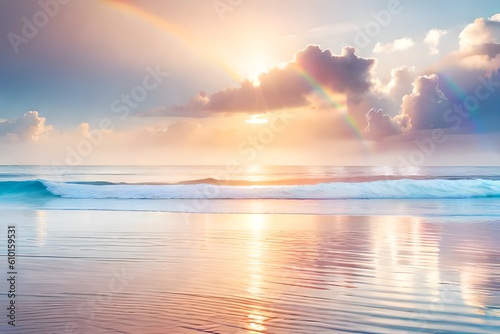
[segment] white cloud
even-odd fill
[[[45,118],[39,116],[38,111],[29,111],[21,117],[17,119],[10,120],[0,121],[0,136],[6,136],[10,140],[30,140],[35,141],[39,139],[42,135],[46,134],[52,130],[52,126],[47,126],[45,123]]]
[[[488,18],[479,18],[464,28],[459,37],[460,54],[462,58],[461,63],[466,67],[488,71],[490,73],[496,72],[500,67],[500,13]]]
[[[479,46],[486,44],[493,43],[500,43],[500,13],[488,18],[480,18],[476,19],[473,23],[469,24],[459,35],[460,41],[460,49],[463,51],[469,51],[473,50]]]
[[[395,40],[392,42],[384,44],[381,44],[379,41],[375,46],[373,52],[378,53],[385,53],[389,52],[402,51],[410,48],[414,46],[414,42],[411,38],[406,37],[399,39]]]
[[[439,52],[438,48],[441,38],[449,32],[447,30],[437,29],[431,29],[427,34],[424,40],[424,43],[428,44],[430,47],[430,54],[433,55],[438,54]]]
[[[490,18],[491,21],[496,21],[500,22],[500,13],[496,14],[491,17]]]

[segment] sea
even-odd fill
[[[500,333],[500,167],[375,167],[226,165],[222,166],[0,166],[0,329],[0,333],[180,333],[274,333]]]

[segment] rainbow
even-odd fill
[[[452,80],[447,76],[443,74],[440,74],[440,78],[442,78],[444,82],[453,92],[456,96],[463,100],[464,99],[469,95]]]
[[[122,11],[141,18],[150,24],[173,36],[183,43],[192,48],[197,52],[204,50],[204,57],[209,59],[231,77],[236,82],[241,83],[245,80],[238,73],[231,68],[222,60],[215,53],[211,52],[209,47],[198,38],[187,32],[179,26],[142,9],[126,0],[101,0],[106,4]],[[298,73],[311,87],[318,94],[330,105],[336,109],[344,111],[346,124],[350,127],[357,137],[363,141],[363,130],[354,117],[347,112],[347,107],[346,103],[337,101],[337,97],[326,86],[322,85],[306,71],[302,69],[298,65],[293,67],[295,67]]]
[[[466,98],[470,96],[470,94],[465,91],[459,86],[450,78],[444,74],[440,74],[440,78],[442,78],[445,85],[453,92],[456,97],[458,97],[462,104]],[[470,120],[473,124],[476,130],[479,130],[484,127],[479,117],[473,117],[478,114],[480,110],[480,105],[479,108],[475,110],[471,111],[471,115]]]
[[[465,91],[459,86],[450,78],[444,74],[440,74],[439,77],[443,79],[445,85],[450,88],[453,93],[459,98],[462,104],[466,98],[471,95]],[[484,123],[478,115],[481,107],[479,105],[479,108],[475,110],[471,111],[471,116],[469,120],[472,124],[474,128],[474,132],[482,132],[486,127]],[[490,140],[486,137],[482,136],[478,136],[477,139],[482,147],[489,150],[496,150],[495,144]]]
[[[354,133],[359,139],[364,140],[364,135],[363,137],[364,130],[358,123],[352,115],[347,112],[347,105],[344,101],[340,102],[337,100],[337,96],[327,87],[325,85],[321,85],[318,81],[305,70],[297,64],[295,64],[296,71],[310,86],[313,90],[317,93],[330,105],[334,108],[343,111],[345,115],[344,119],[347,125],[351,128]]]
[[[441,73],[439,76],[440,79],[443,79],[445,85],[447,85],[455,95],[459,98],[463,106],[464,100],[471,95],[458,86],[456,82],[446,75]],[[485,129],[484,122],[481,121],[481,117],[473,117],[480,111],[481,107],[480,105],[479,108],[475,110],[471,111],[471,116],[469,119],[472,123],[474,127],[474,131],[479,132]],[[477,137],[478,142],[483,148],[491,150],[496,150],[494,143],[486,137]]]
[[[218,66],[236,82],[240,83],[243,79],[238,73],[231,68],[213,52],[210,49],[202,40],[191,34],[178,25],[177,25],[151,13],[131,3],[127,0],[101,0],[103,3],[128,14],[142,18],[146,22],[176,38],[184,44],[197,52],[203,51],[203,57],[209,59],[214,64]]]

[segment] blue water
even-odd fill
[[[499,167],[446,167],[403,169],[374,167],[311,167],[249,166],[232,173],[224,166],[175,166],[147,167],[85,166],[66,168],[39,166],[0,166],[0,231],[16,225],[18,286],[17,291],[17,323],[15,329],[7,325],[4,313],[0,312],[0,333],[47,334],[162,333],[277,334],[332,333],[500,333],[500,226]],[[6,285],[0,283],[0,307],[6,309]],[[0,250],[7,250],[5,234],[0,234]],[[6,251],[0,251],[0,263],[7,264]]]
[[[65,210],[116,210],[203,213],[251,213],[377,215],[450,216],[499,216],[497,206],[500,195],[500,167],[437,167],[415,168],[363,167],[255,166],[248,166],[237,171],[233,171],[224,166],[119,166],[86,166],[70,167],[34,166],[0,166],[0,205],[7,202],[10,206]]]
[[[184,199],[236,199],[314,199],[318,200],[347,199],[427,199],[454,198],[458,199],[500,197],[500,180],[468,179],[455,180],[435,179],[421,180],[403,179],[401,180],[386,180],[366,182],[338,182],[320,183],[312,185],[275,185],[271,186],[261,185],[247,186],[225,185],[217,180],[210,183],[205,181],[195,184],[167,184],[135,184],[103,182],[52,182],[40,180],[18,181],[8,181],[0,182],[0,196],[11,197],[59,197],[73,199]]]

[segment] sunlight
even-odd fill
[[[37,228],[37,243],[40,247],[41,246],[45,245],[47,233],[47,220],[45,211],[38,210],[34,213],[36,214]]]
[[[268,62],[258,60],[256,61],[252,60],[247,66],[245,78],[255,87],[260,87],[261,84],[260,77],[264,74],[275,68],[284,69],[288,64],[287,62],[283,62],[272,64]]]
[[[259,76],[268,71],[272,67],[273,63],[270,59],[271,58],[268,51],[263,47],[256,47],[252,52],[248,53],[244,60],[242,62],[244,65],[245,77],[256,87],[260,86]]]
[[[262,274],[264,270],[264,264],[266,245],[263,233],[265,231],[267,220],[266,221],[267,215],[255,214],[250,216],[250,219],[252,238],[249,242],[248,256],[249,260],[248,266],[249,272],[249,279],[247,291],[253,298],[261,298],[264,293],[263,286],[266,283]],[[262,333],[266,330],[265,323],[268,319],[265,315],[260,305],[250,303],[247,316],[247,329],[249,329],[249,333]]]
[[[252,85],[252,86],[256,87],[260,87],[261,82],[260,81],[259,77],[261,73],[254,75],[247,76],[249,77],[247,78]]]
[[[246,120],[245,122],[251,124],[256,125],[263,124],[267,124],[269,121],[270,120],[266,118],[262,118],[265,116],[261,115],[252,115],[251,118]]]

